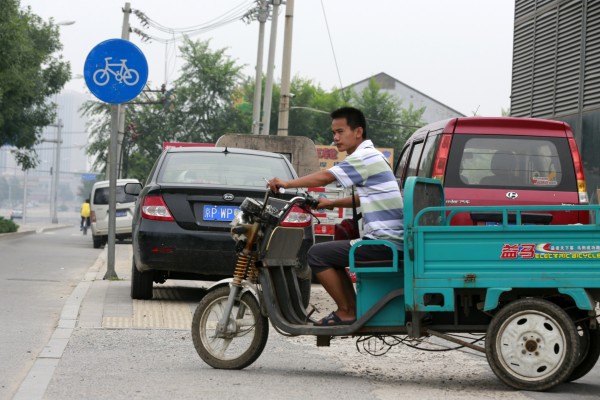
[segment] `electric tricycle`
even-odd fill
[[[303,303],[296,277],[297,259],[303,232],[300,228],[282,226],[281,222],[295,205],[309,210],[316,202],[308,196],[297,196],[286,202],[267,192],[263,202],[247,197],[232,225],[232,235],[239,249],[234,278],[216,283],[200,302],[193,316],[192,331],[194,345],[201,358],[213,368],[241,369],[250,365],[259,357],[266,344],[270,322],[277,331],[290,335],[314,335],[318,346],[328,346],[333,337],[377,338],[381,339],[402,337],[412,340],[429,337],[436,337],[485,354],[492,370],[501,381],[518,390],[545,391],[565,381],[574,381],[586,375],[595,365],[600,355],[600,333],[597,308],[600,297],[600,206],[510,206],[492,207],[444,206],[443,188],[439,181],[425,178],[408,178],[404,192],[404,248],[401,252],[390,242],[378,240],[360,240],[350,249],[349,268],[356,275],[357,319],[352,325],[317,326]],[[524,222],[524,216],[558,211],[577,212],[588,210],[592,216],[590,225],[550,225]],[[469,226],[450,225],[451,219],[463,212],[500,215],[499,222]],[[357,256],[362,246],[384,244],[390,248],[390,259],[362,264]],[[465,340],[466,333],[482,336],[476,340]]]

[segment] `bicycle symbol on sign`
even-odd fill
[[[121,59],[119,63],[108,63],[113,57],[105,57],[105,68],[96,70],[93,75],[93,81],[99,86],[104,86],[110,81],[110,74],[114,75],[117,82],[121,83],[121,82],[129,86],[135,85],[139,79],[139,73],[134,69],[128,68],[126,65],[127,59]],[[114,69],[110,67],[121,67]]]

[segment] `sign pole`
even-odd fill
[[[114,280],[118,278],[115,269],[115,245],[116,223],[116,191],[118,147],[117,139],[118,133],[119,112],[120,104],[111,104],[111,127],[109,153],[109,219],[108,230],[107,253],[107,270],[104,279]]]

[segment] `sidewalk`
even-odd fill
[[[207,287],[209,283],[196,281],[169,281],[159,286],[155,284],[153,300],[132,300],[130,296],[130,285],[132,261],[132,248],[130,243],[115,245],[115,270],[118,280],[104,280],[107,267],[107,247],[100,255],[66,301],[61,313],[57,327],[44,349],[38,356],[34,364],[13,399],[42,399],[74,331],[81,329],[176,329],[191,330],[192,313],[204,292],[197,288]],[[49,227],[38,227],[43,230]],[[36,231],[31,229],[26,232]]]
[[[49,222],[45,223],[33,223],[19,224],[17,221],[19,228],[17,232],[5,233],[0,233],[0,240],[4,239],[13,238],[26,235],[59,229],[72,226],[72,224],[53,224]]]

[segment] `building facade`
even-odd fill
[[[408,108],[411,103],[415,110],[425,106],[425,110],[422,119],[427,123],[429,123],[456,117],[464,117],[465,115],[449,107],[387,74],[383,72],[353,84],[349,86],[356,92],[359,93],[366,89],[370,80],[373,79],[381,86],[382,91],[387,92],[400,101],[403,108]]]
[[[511,115],[518,117],[530,117],[560,120],[566,122],[572,127],[582,155],[589,196],[593,199],[597,199],[596,189],[600,186],[600,163],[595,156],[600,150],[600,0],[515,0],[514,34],[511,99]]]

